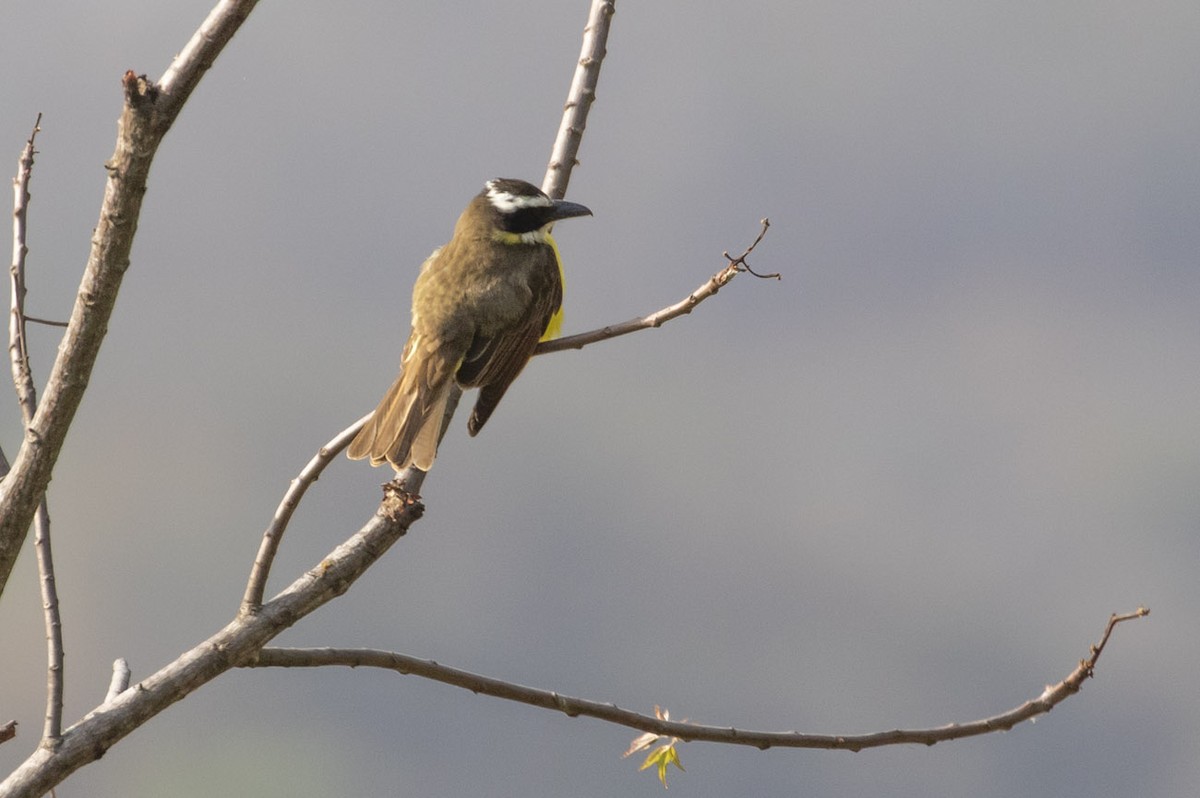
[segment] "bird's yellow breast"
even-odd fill
[[[561,332],[563,317],[563,303],[560,303],[559,307],[552,316],[540,340],[545,341],[558,337]],[[565,295],[565,279],[562,261],[557,245],[552,235],[545,233],[545,242],[551,247],[559,273],[559,278]]]

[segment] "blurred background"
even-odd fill
[[[1189,667],[1200,658],[1200,158],[1200,7],[1190,2],[740,2],[713,6],[619,2],[596,100],[568,196],[595,211],[556,230],[567,268],[567,334],[647,313],[684,297],[754,239],[763,216],[773,225],[750,263],[782,282],[740,277],[693,314],[657,330],[533,361],[478,439],[468,439],[460,411],[425,487],[426,517],[346,595],[280,637],[280,645],[379,646],[538,687],[711,724],[849,734],[972,720],[1013,708],[1071,672],[1113,613],[1151,606],[1151,617],[1119,628],[1086,689],[1037,723],[966,741],[853,753],[683,745],[672,796],[1194,796],[1200,781],[1200,695]],[[488,177],[542,178],[579,47],[588,3],[262,3],[204,80],[160,149],[117,314],[49,492],[66,642],[67,720],[75,721],[102,699],[116,656],[143,678],[222,626],[234,613],[261,534],[288,482],[323,443],[372,407],[395,374],[415,271]],[[636,733],[388,673],[333,670],[229,673],[157,718],[59,787],[57,796],[660,795],[657,779],[619,756]],[[28,313],[67,318],[97,217],[127,68],[159,77],[210,9],[211,0],[117,0],[103,5],[7,2],[0,11],[0,151],[11,172],[38,111],[44,114],[31,190]],[[0,772],[7,773],[36,745],[43,710],[44,650],[35,565],[28,541],[0,606],[0,721],[19,720],[19,738],[0,747]],[[280,590],[368,519],[389,473],[339,458],[309,494],[289,531],[268,592]],[[57,330],[31,327],[33,370],[44,381],[57,347]],[[14,457],[21,417],[8,388],[0,391],[0,444]]]

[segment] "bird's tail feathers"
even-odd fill
[[[375,412],[349,446],[346,454],[352,459],[369,458],[373,467],[388,462],[399,472],[411,465],[429,471],[435,458],[440,430],[451,386],[450,371],[435,357],[411,358],[381,401]]]
[[[423,471],[429,471],[435,459],[452,382],[446,379],[441,386],[431,404],[424,420],[417,431],[408,449],[408,461]]]

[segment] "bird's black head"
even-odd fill
[[[481,194],[493,214],[496,227],[505,232],[520,235],[533,232],[552,222],[562,219],[591,214],[591,210],[581,204],[551,198],[535,186],[523,180],[503,178],[497,178],[487,182]]]

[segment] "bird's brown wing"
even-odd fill
[[[488,419],[508,388],[527,363],[562,300],[562,289],[555,260],[552,272],[539,271],[537,284],[531,285],[533,301],[530,308],[518,324],[490,336],[477,336],[465,356],[456,375],[457,381],[464,387],[480,387],[480,392],[468,422],[469,435],[476,435]],[[548,250],[547,254],[553,262],[553,252]]]

